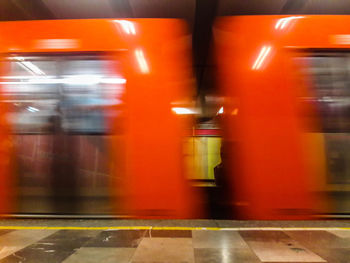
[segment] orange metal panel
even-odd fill
[[[134,49],[129,55],[130,67],[125,71],[127,75],[126,103],[127,107],[126,113],[127,163],[128,195],[132,213],[144,217],[159,217],[182,218],[198,216],[199,207],[193,207],[194,196],[186,182],[183,163],[182,140],[186,130],[186,120],[181,119],[170,110],[173,103],[185,101],[190,99],[191,69],[189,61],[189,48],[183,24],[171,20],[162,22],[162,26],[158,26],[154,23],[144,23],[141,28],[143,34]]]
[[[315,48],[350,48],[349,35],[350,31],[347,26],[350,21],[350,17],[340,16],[246,16],[240,17],[223,18],[218,21],[215,28],[216,43],[221,85],[223,94],[228,98],[225,112],[226,118],[224,139],[230,142],[236,141],[238,145],[237,153],[231,163],[235,172],[231,172],[232,183],[235,188],[235,200],[231,200],[237,206],[240,216],[245,218],[266,219],[296,219],[306,218],[320,208],[312,196],[310,185],[317,184],[320,174],[312,174],[305,157],[305,145],[302,137],[304,129],[299,113],[297,100],[299,87],[295,77],[297,73],[292,62],[292,58],[296,49]],[[237,116],[230,114],[233,108],[238,105],[239,109]],[[320,154],[313,150],[307,149],[308,154]]]

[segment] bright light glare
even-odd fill
[[[29,77],[27,81],[4,81],[0,82],[0,84],[20,85],[29,84],[57,84],[78,85],[95,85],[99,83],[108,84],[124,84],[126,83],[126,79],[122,78],[102,78],[101,76],[97,75],[74,75],[68,77],[59,79],[55,78],[39,77],[30,78]],[[10,79],[10,77],[9,77],[5,77],[3,78]],[[18,78],[13,78],[16,79]]]
[[[252,67],[253,70],[257,70],[261,68],[262,64],[271,50],[271,46],[263,46],[259,54]]]
[[[18,65],[28,72],[34,75],[45,75],[45,73],[38,67],[31,62],[25,61],[24,60],[22,57],[18,57],[18,60],[22,60],[15,63],[19,64]]]
[[[24,57],[14,56],[16,57],[9,57],[10,60],[23,61],[25,60]]]
[[[27,110],[31,112],[37,112],[40,110],[34,107],[29,106],[28,108],[27,106]]]
[[[39,75],[45,75],[45,73],[38,67],[31,62],[27,61],[25,61],[25,58],[16,56],[11,58],[10,59],[18,61],[17,64],[27,71],[32,74]]]
[[[335,44],[347,45],[350,44],[350,35],[334,35],[332,36],[331,37],[331,42]]]
[[[282,18],[277,21],[275,27],[276,30],[280,29],[281,30],[285,28],[288,24],[291,21],[296,19],[305,18],[302,16],[292,16],[290,17]]]
[[[107,84],[124,84],[126,83],[126,79],[122,78],[103,78],[99,81],[102,83]]]
[[[126,34],[130,34],[135,35],[136,33],[135,27],[133,22],[128,21],[124,20],[115,20],[115,22],[119,24],[122,28],[123,30]]]
[[[94,85],[98,84],[101,78],[99,75],[75,75],[71,76],[67,76],[69,77],[63,79],[63,84],[74,85]]]
[[[25,76],[21,76],[17,75],[19,76],[1,76],[1,78],[6,79],[40,79],[49,78],[53,78],[53,76],[46,76],[48,75],[42,76],[36,76],[32,75],[30,77],[29,75]]]
[[[222,106],[217,113],[218,114],[223,114],[224,112],[224,108]]]
[[[140,68],[141,72],[145,74],[148,73],[149,73],[149,67],[146,61],[143,51],[140,49],[136,49],[135,52],[136,58]]]
[[[173,107],[172,110],[174,112],[177,114],[181,115],[190,114],[195,114],[196,112],[190,109],[181,107]]]
[[[45,73],[38,67],[32,63],[31,62],[23,61],[21,62],[16,62],[23,65],[33,72],[34,74],[41,75],[45,75]]]
[[[27,81],[29,82],[16,82],[16,84],[22,84],[20,83],[25,84],[25,83],[32,84],[62,84],[59,80],[59,79],[42,78],[32,78]],[[5,84],[12,84],[15,82],[8,82]]]

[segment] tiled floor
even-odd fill
[[[250,263],[271,262],[311,262],[350,263],[350,230],[341,230],[333,228],[317,229],[285,229],[273,230],[264,228],[219,230],[154,230],[150,229],[142,230],[74,230],[44,229],[33,230],[29,229],[19,230],[0,230],[0,262],[46,262],[50,263],[61,262],[67,263],[84,262],[153,263],[167,262],[172,263],[203,263],[228,262],[241,263],[246,262]]]

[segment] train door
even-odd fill
[[[349,51],[336,49],[310,49],[295,53],[295,63],[301,70],[301,76],[307,84],[309,90],[308,95],[300,98],[302,103],[313,109],[313,114],[304,114],[303,118],[308,119],[315,124],[308,131],[314,138],[318,137],[319,145],[323,145],[319,149],[324,155],[324,167],[325,181],[323,191],[332,205],[326,207],[325,213],[334,216],[344,216],[350,214],[350,174],[349,170],[350,158],[349,146],[350,140],[349,134],[350,130],[349,101],[350,94],[349,83],[350,62],[349,57]],[[317,165],[321,166],[322,162]]]
[[[182,142],[190,123],[189,117],[177,113],[177,109],[182,109],[192,97],[193,80],[191,76],[190,52],[184,22],[174,19],[88,19],[82,20],[18,21],[0,23],[0,33],[3,37],[0,46],[3,67],[0,85],[3,97],[1,105],[6,105],[8,109],[0,111],[0,118],[5,116],[11,124],[16,151],[17,171],[11,175],[3,173],[2,183],[9,177],[19,179],[19,205],[13,209],[16,213],[102,214],[144,217],[177,218],[197,216],[201,209],[196,203],[199,199],[189,186],[184,166]],[[3,151],[0,157],[8,156]],[[9,188],[4,184],[3,189]]]
[[[118,63],[101,54],[74,54],[70,55],[60,54],[31,54],[27,55],[17,54],[6,57],[4,64],[7,73],[1,77],[3,88],[3,103],[7,104],[8,112],[7,117],[13,132],[13,138],[16,160],[18,204],[15,214],[111,214],[113,210],[111,205],[109,188],[111,177],[109,158],[110,152],[111,117],[116,118],[116,112],[111,112],[111,105],[115,105],[118,98],[124,92],[125,80],[118,72]],[[110,73],[113,67],[114,73]]]

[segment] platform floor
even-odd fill
[[[228,221],[200,220],[74,220],[61,220],[0,220],[0,262],[111,262],[156,263],[165,262],[188,263],[192,262],[201,263],[230,262],[239,263],[247,262],[251,263],[268,262],[331,262],[350,263],[350,221],[344,221]]]

